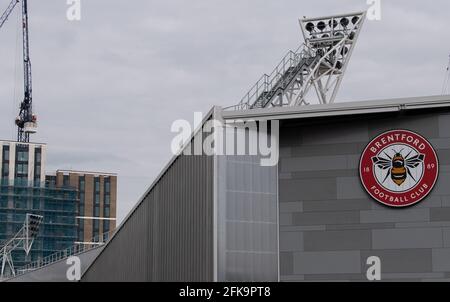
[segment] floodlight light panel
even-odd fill
[[[40,226],[43,220],[43,216],[39,215],[33,214],[28,213],[26,219],[28,220],[26,221],[27,231],[29,239],[32,239],[36,237],[39,232],[40,228]]]
[[[333,15],[320,17],[308,18],[301,19],[300,21],[305,22],[310,22],[319,21],[325,19],[333,19],[346,17],[361,16],[365,14],[367,12],[365,11],[360,11],[358,12],[350,13]]]
[[[344,36],[350,35],[351,31],[357,31],[358,27],[365,15],[365,11],[352,14],[345,14],[323,17],[304,19],[300,19],[299,21],[305,41],[309,42],[312,40],[320,40],[319,34],[330,34],[330,36],[334,36],[335,32],[342,32]],[[353,39],[355,35],[353,34]]]

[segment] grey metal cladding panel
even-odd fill
[[[360,215],[359,211],[339,211],[335,212],[319,212],[297,213],[292,213],[292,224],[298,226],[321,225],[347,224],[355,224],[360,223]]]
[[[433,190],[432,195],[450,195],[450,188],[449,183],[450,177],[450,173],[440,171],[439,174],[439,176],[436,184]]]
[[[337,185],[337,199],[361,199],[368,198],[368,194],[364,190],[361,183],[359,176],[355,177],[340,177],[336,179]]]
[[[439,120],[438,115],[434,114],[427,114],[425,115],[415,115],[403,116],[400,118],[380,118],[369,120],[369,133],[370,137],[375,137],[382,133],[390,130],[399,128],[408,130],[416,132],[420,134],[428,139],[437,138],[439,137]]]
[[[148,222],[146,216],[148,202],[145,200],[137,209],[120,231],[106,247],[83,277],[83,281],[107,282],[110,281],[146,281],[147,247],[147,236]]]
[[[157,225],[160,229],[158,233],[159,238],[155,243],[154,249],[156,253],[155,259],[159,262],[155,281],[212,281],[212,270],[212,216],[212,157],[205,160],[204,157],[195,156],[193,157],[181,157],[178,169],[169,170],[166,177],[158,185],[159,194],[157,206],[158,210]]]
[[[439,131],[440,137],[446,137],[446,138],[450,137],[450,115],[448,114],[444,115],[441,115],[439,118]]]
[[[325,170],[343,170],[347,168],[347,157],[343,155],[338,155],[334,156],[322,156],[300,157],[286,158],[281,160],[281,172],[295,172]]]
[[[432,253],[433,257],[433,271],[438,272],[447,272],[447,274],[450,270],[450,249],[446,248],[442,248],[444,249],[433,249]]]
[[[400,211],[386,211],[386,209],[380,210],[361,211],[361,223],[386,223],[393,222],[391,223],[412,222],[425,222],[429,221],[430,217],[430,210],[426,208],[407,208]]]
[[[380,258],[382,267],[381,268],[382,274],[387,273],[423,273],[432,271],[432,249],[404,249],[396,250],[394,250],[361,251],[361,262],[363,271],[367,269],[366,262],[367,259],[372,256],[376,256]]]
[[[303,251],[303,243],[304,241],[302,232],[280,232],[279,243],[280,247],[279,248],[281,252],[286,252]]]
[[[301,133],[299,132],[297,128],[283,128],[283,129],[280,133],[280,147],[286,146],[290,147],[298,145],[301,145],[302,141]]]
[[[302,145],[328,145],[333,144],[354,143],[358,143],[367,142],[369,138],[367,127],[364,123],[360,123],[358,127],[349,127],[348,122],[338,122],[330,124],[324,124],[314,125],[314,127],[309,127],[306,129],[302,129],[302,137],[303,141]]]
[[[414,229],[396,229],[374,230],[372,234],[373,242],[373,249],[405,249],[428,248],[438,248],[443,247],[443,231],[439,228],[418,228]]]
[[[371,230],[348,230],[344,231],[324,231],[304,232],[304,251],[336,251],[359,250],[369,250],[372,246]]]
[[[450,149],[437,149],[436,151],[439,161],[439,165],[449,165],[450,163]],[[435,148],[437,147],[435,146],[434,146]],[[449,141],[448,139],[447,141]]]
[[[361,273],[360,258],[360,251],[335,251],[331,252],[297,252],[293,253],[293,273],[298,275],[309,274],[356,274]]]
[[[291,275],[294,273],[293,266],[294,268],[293,259],[293,253],[291,252],[286,252],[280,251],[280,275]]]
[[[279,180],[279,196],[280,202],[284,202],[297,201],[304,199],[309,200],[331,200],[336,199],[337,194],[336,189],[336,178],[319,178],[315,179],[297,179]]]
[[[347,211],[370,210],[372,207],[372,203],[365,199],[354,199],[350,200],[333,200],[313,201],[309,201],[303,202],[303,212],[319,212],[342,211]]]
[[[325,178],[348,177],[357,177],[358,175],[358,170],[356,169],[347,169],[343,170],[318,170],[314,171],[296,172],[284,173],[285,177],[284,179],[308,179],[312,178],[317,179]]]
[[[353,154],[357,154],[361,152],[367,146],[367,142],[356,143],[352,142],[353,143],[339,143],[333,144],[311,145],[289,146],[293,148],[285,148],[284,153],[280,152],[280,157],[297,157],[320,156],[332,156]],[[286,151],[289,150],[289,152]]]
[[[430,209],[430,217],[431,221],[450,221],[450,208],[432,208],[434,209]]]
[[[173,163],[118,232],[109,243],[85,275],[82,281],[213,281],[213,203],[213,158],[205,156],[180,156]]]

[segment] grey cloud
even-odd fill
[[[31,43],[35,108],[40,120],[40,129],[34,140],[48,143],[49,161],[53,167],[61,166],[92,170],[106,170],[119,173],[119,217],[123,218],[170,158],[171,122],[180,118],[192,121],[194,111],[207,112],[212,105],[231,105],[237,102],[262,74],[271,71],[286,52],[299,46],[302,41],[297,19],[304,16],[317,16],[366,9],[366,0],[271,1],[251,0],[234,1],[226,0],[136,0],[132,1],[106,0],[82,0],[82,22],[69,22],[65,19],[66,1],[58,0],[30,1]],[[418,95],[439,94],[450,47],[448,15],[450,2],[442,0],[428,1],[382,0],[383,20],[366,22],[337,101],[346,101]],[[15,131],[13,124],[20,92],[13,105],[14,73],[14,57],[20,62],[20,53],[16,56],[16,19],[12,18],[0,32],[0,138],[12,138]],[[17,66],[16,87],[22,88],[21,65]],[[0,0],[0,10],[8,4],[4,0]]]

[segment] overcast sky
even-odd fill
[[[313,1],[273,0],[82,0],[82,19],[78,22],[69,22],[66,17],[66,0],[29,0],[31,53],[33,67],[34,107],[39,119],[39,132],[32,140],[48,143],[47,170],[72,169],[116,172],[119,176],[118,219],[123,219],[171,157],[170,143],[174,135],[169,129],[175,119],[193,120],[193,111],[207,112],[213,105],[231,105],[237,102],[262,74],[270,72],[288,50],[297,48],[303,42],[297,20],[303,16],[311,17],[364,10],[368,8],[365,0],[317,0]],[[382,0],[382,20],[366,22],[336,102],[440,94],[450,51],[450,2],[446,0],[421,1],[417,0]],[[0,32],[0,139],[15,139],[16,129],[13,123],[22,94],[22,71],[19,16],[21,11],[17,9]],[[11,0],[0,0],[1,14]]]

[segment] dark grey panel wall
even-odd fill
[[[186,156],[182,155],[176,159],[137,208],[84,275],[81,281],[213,281],[213,157],[207,156]]]
[[[285,121],[281,129],[281,149],[279,190],[280,198],[280,262],[281,280],[301,281],[306,280],[366,280],[367,257],[378,256],[381,260],[382,279],[386,281],[395,280],[450,280],[450,112],[427,112],[422,114],[370,116],[359,118],[347,118],[307,121]],[[359,158],[366,145],[372,138],[385,131],[399,128],[412,130],[426,137],[436,149],[440,160],[440,174],[438,183],[429,197],[418,205],[407,209],[394,209],[385,207],[370,199],[360,184],[358,172]]]

